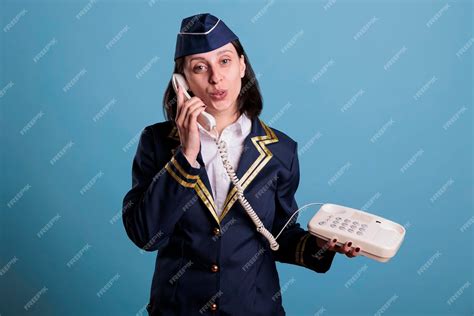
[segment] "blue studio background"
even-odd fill
[[[350,259],[338,254],[329,273],[318,274],[298,266],[278,264],[284,305],[288,315],[473,315],[473,305],[473,101],[473,3],[469,1],[305,1],[185,2],[156,0],[116,1],[0,1],[0,48],[1,172],[0,315],[145,315],[156,253],[141,252],[126,236],[120,217],[122,198],[131,186],[131,165],[141,130],[147,125],[164,120],[161,99],[172,72],[176,34],[182,18],[207,11],[223,19],[240,38],[257,75],[264,99],[263,120],[298,141],[301,179],[296,198],[300,206],[312,202],[329,202],[367,210],[405,225],[408,234],[396,257],[384,264],[362,257]],[[303,212],[298,220],[304,228],[318,207]]]

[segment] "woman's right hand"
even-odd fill
[[[200,138],[197,123],[197,118],[207,107],[200,98],[195,96],[188,100],[185,99],[183,88],[178,85],[177,98],[177,109],[175,121],[177,126],[183,152],[189,163],[194,167],[200,148]]]

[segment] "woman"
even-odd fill
[[[133,187],[124,198],[123,222],[128,235],[137,246],[148,251],[158,251],[148,310],[151,315],[286,315],[281,303],[279,279],[275,261],[299,265],[324,274],[330,267],[336,251],[353,258],[361,250],[351,248],[351,242],[336,248],[335,240],[325,243],[301,228],[295,221],[284,230],[277,240],[279,247],[277,251],[271,250],[269,243],[258,231],[239,201],[237,191],[227,175],[211,133],[206,130],[200,114],[205,111],[215,117],[219,139],[227,142],[229,159],[245,192],[245,196],[266,228],[275,236],[298,208],[294,196],[299,183],[299,166],[296,142],[282,132],[269,127],[258,118],[262,108],[262,100],[254,73],[247,57],[236,35],[218,18],[207,13],[184,18],[177,39],[174,72],[184,75],[194,96],[187,101],[181,88],[176,95],[170,82],[164,97],[164,106],[168,121],[146,127],[141,136],[132,170]]]

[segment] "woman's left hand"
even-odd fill
[[[351,258],[355,257],[359,255],[361,251],[360,247],[351,247],[353,246],[351,241],[347,241],[344,245],[341,246],[337,245],[337,239],[333,239],[328,241],[326,241],[317,237],[317,244],[318,246],[327,250],[334,251],[339,253],[344,254],[348,257]]]

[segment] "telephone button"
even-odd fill
[[[219,271],[219,267],[217,265],[213,264],[211,267],[211,271],[214,273],[218,272]]]

